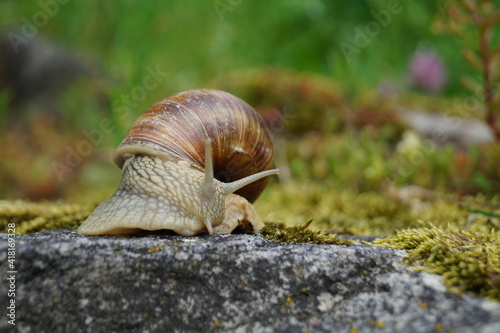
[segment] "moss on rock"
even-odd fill
[[[349,245],[355,244],[354,242],[349,240],[343,239],[331,234],[326,234],[321,232],[308,229],[312,221],[309,221],[303,225],[294,227],[287,227],[281,223],[266,223],[265,227],[258,234],[263,237],[274,241],[283,242],[299,243],[322,244]]]
[[[491,230],[489,234],[478,233],[462,230],[446,229],[429,224],[425,227],[399,231],[394,235],[384,239],[375,240],[370,244],[404,250],[408,253],[407,262],[417,270],[422,270],[432,273],[442,275],[444,282],[451,291],[457,293],[471,292],[500,302],[500,238],[497,231]]]
[[[24,234],[47,230],[64,229],[76,229],[80,224],[84,220],[88,217],[95,207],[92,205],[85,205],[60,202],[38,202],[40,203],[18,200],[14,201],[0,200],[0,232],[7,232],[8,223],[15,223],[16,234]]]
[[[480,233],[489,233],[493,225],[491,217],[485,214],[471,213],[471,209],[465,209],[464,205],[472,207],[480,207],[491,214],[498,214],[499,198],[494,198],[488,201],[481,195],[461,198],[457,196],[442,196],[435,194],[429,197],[412,197],[408,199],[402,199],[398,198],[388,190],[359,192],[346,188],[339,188],[328,183],[322,184],[309,181],[302,181],[283,186],[271,183],[255,205],[265,220],[284,223],[288,226],[300,225],[305,221],[313,219],[312,225],[326,231],[333,233],[372,236],[385,236],[392,235],[398,230],[421,227],[418,221],[423,220],[431,221],[435,225],[445,227],[449,225],[457,229],[468,229]]]
[[[442,275],[444,282],[450,291],[458,293],[468,292],[500,301],[500,231],[494,228],[491,219],[495,219],[498,212],[492,209],[491,214],[479,214],[463,208],[452,200],[444,200],[426,203],[426,209],[413,213],[409,204],[398,202],[384,194],[372,192],[357,194],[348,190],[332,191],[317,184],[298,184],[280,191],[272,188],[262,197],[259,211],[265,211],[268,204],[274,209],[274,214],[265,219],[279,222],[269,223],[258,234],[263,237],[280,242],[323,244],[350,245],[355,242],[321,232],[319,228],[330,232],[345,233],[360,235],[391,235],[386,238],[373,241],[365,244],[404,250],[408,253],[408,264],[416,269]],[[8,223],[15,223],[17,234],[32,233],[45,230],[64,229],[76,229],[84,221],[96,206],[58,202],[0,201],[0,232],[7,232]],[[434,224],[418,222],[418,216],[424,217]],[[297,220],[308,220],[313,217],[317,218],[316,222],[303,223]],[[242,225],[237,232],[251,232]],[[474,222],[470,225],[471,214],[476,214]],[[471,230],[463,230],[469,226]]]

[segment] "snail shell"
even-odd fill
[[[204,89],[186,91],[171,96],[155,104],[134,122],[125,138],[113,154],[114,163],[121,168],[128,154],[136,154],[142,152],[141,146],[159,151],[186,162],[191,166],[203,172],[205,168],[204,140],[208,138],[212,141],[212,158],[215,178],[225,183],[232,182],[268,169],[273,166],[274,150],[271,139],[264,122],[251,106],[235,96],[223,91]],[[267,177],[246,186],[235,193],[244,197],[250,202],[254,202],[264,189],[268,181]]]
[[[97,207],[78,229],[79,233],[92,235],[130,233],[142,229],[148,230],[169,229],[183,235],[193,235],[201,232],[218,233],[230,233],[240,221],[248,221],[256,231],[264,225],[250,202],[254,201],[264,189],[269,175],[278,173],[278,169],[270,170],[274,154],[272,142],[263,121],[248,104],[226,92],[202,89],[188,91],[171,96],[155,104],[136,120],[113,155],[114,162],[123,169],[122,182],[113,196]]]

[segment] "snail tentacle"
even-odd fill
[[[272,170],[268,170],[257,173],[246,177],[239,180],[234,181],[230,183],[223,183],[224,190],[224,194],[227,195],[231,194],[240,189],[260,179],[271,175],[278,174],[279,174],[279,169],[270,169]]]
[[[211,141],[208,137],[205,141],[205,177],[201,187],[201,191],[203,195],[209,199],[215,194],[214,179],[215,181],[213,169],[212,154],[211,145]]]

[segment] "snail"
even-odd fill
[[[226,92],[199,88],[175,94],[153,105],[133,123],[125,138],[113,153],[113,161],[122,171],[121,185],[112,196],[96,208],[77,230],[79,234],[92,235],[133,233],[142,230],[171,230],[183,236],[190,236],[201,233],[218,234],[231,233],[241,220],[259,231],[264,225],[252,204],[264,189],[270,175],[278,174],[279,169],[270,169],[273,163],[274,150],[270,136],[263,121],[253,108],[240,99]]]

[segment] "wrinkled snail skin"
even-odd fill
[[[257,132],[258,142],[250,142],[250,148],[242,147],[241,137],[237,138],[235,146],[227,143],[225,149],[216,146],[217,142],[211,136],[210,130],[203,130],[214,125],[214,115],[200,126],[189,124],[204,136],[201,143],[189,141],[187,152],[179,152],[179,144],[186,140],[193,140],[187,136],[179,137],[172,145],[168,140],[176,136],[171,133],[171,128],[175,132],[179,124],[160,121],[156,118],[154,122],[141,122],[147,113],[138,119],[114,154],[115,161],[123,170],[121,183],[114,195],[97,207],[78,229],[78,233],[89,235],[116,234],[127,234],[142,230],[172,230],[178,234],[188,236],[206,232],[213,234],[231,233],[236,227],[239,221],[248,221],[255,230],[260,230],[264,225],[250,201],[234,192],[247,188],[245,195],[252,199],[256,197],[252,192],[248,193],[248,185],[254,183],[270,175],[279,173],[277,169],[267,170],[272,161],[273,156],[266,155],[260,156],[264,152],[273,152],[271,141],[264,126],[252,124],[253,128],[242,129],[244,136],[248,136],[248,130]],[[244,177],[230,182],[221,182],[213,177],[221,167],[215,164],[215,159],[224,160],[216,154],[225,153],[239,158],[242,150],[244,160],[251,164],[248,172],[253,172]],[[185,94],[189,96],[209,96],[204,100],[213,106],[214,99],[229,98],[232,103],[245,103],[228,93],[209,90],[197,90],[174,95],[175,104],[181,105],[178,95]],[[233,121],[213,133],[227,136],[235,125]],[[204,112],[193,112],[190,104],[190,115],[197,120]],[[178,120],[179,110],[169,116],[170,120]],[[226,114],[227,110],[220,111],[216,108],[207,108],[211,111]],[[265,182],[261,182],[255,190],[260,193]],[[250,116],[260,121],[255,112],[251,108]],[[264,157],[265,163],[254,162]],[[250,156],[247,151],[258,152]],[[195,140],[200,140],[199,136],[194,135]],[[158,146],[170,147],[163,150]],[[265,143],[268,147],[258,147]],[[203,154],[199,152],[200,143]],[[173,155],[172,148],[178,153]],[[215,124],[221,126],[218,119]],[[157,135],[161,132],[169,135]],[[158,128],[151,128],[152,123]],[[242,169],[249,168],[243,164]],[[187,159],[184,154],[191,156]],[[220,108],[220,103],[215,103]]]

